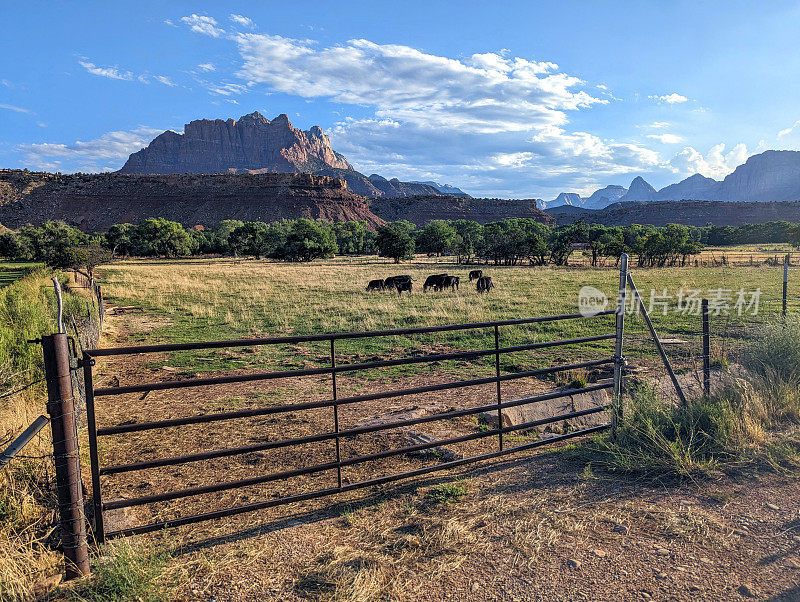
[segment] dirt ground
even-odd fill
[[[715,474],[701,481],[673,482],[610,474],[566,451],[561,446],[503,458],[426,477],[140,536],[136,540],[179,547],[170,567],[180,600],[654,600],[800,599],[800,475],[747,470]],[[333,421],[330,408],[101,438],[101,465],[115,464],[306,435]],[[330,395],[330,379],[311,377],[288,385],[276,382],[165,391],[97,399],[99,426],[295,401],[324,400]],[[109,476],[103,479],[104,500],[134,497],[332,461],[332,441]],[[334,486],[334,471],[284,481],[107,512],[107,530]],[[414,399],[393,399],[341,408],[340,428],[362,425],[369,418],[422,407],[440,411],[486,404],[494,400],[494,384]],[[138,360],[108,358],[98,363],[96,387],[176,378],[159,366],[164,356]],[[344,483],[436,463],[438,459],[405,457],[343,469]],[[363,385],[343,378],[340,396],[451,380],[452,375],[397,376]],[[363,435],[342,442],[342,458],[408,444],[405,432]],[[151,327],[146,316],[123,314],[109,317],[103,346],[122,344]],[[481,427],[471,416],[419,428],[439,438],[478,431]],[[495,450],[496,439],[489,438],[452,445],[447,451],[465,455]],[[544,383],[505,383],[504,399],[541,390]],[[531,439],[522,436],[510,440],[514,445]]]

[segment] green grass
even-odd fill
[[[6,287],[23,278],[35,270],[42,267],[42,264],[34,262],[16,262],[0,261],[0,288]]]
[[[108,266],[103,276],[104,290],[111,304],[142,306],[148,315],[162,322],[135,339],[150,342],[190,342],[230,338],[370,330],[496,320],[576,312],[578,290],[586,284],[604,291],[613,302],[619,272],[614,267],[594,268],[511,266],[481,266],[498,284],[490,294],[479,296],[465,278],[470,267],[421,258],[396,266],[373,259],[355,262],[339,259],[302,264],[247,260],[128,261]],[[764,314],[774,314],[780,309],[781,268],[720,266],[650,269],[631,269],[647,304],[651,288],[674,295],[681,289],[727,289],[762,290],[760,316],[711,316],[719,353],[741,346],[752,326],[762,323]],[[238,350],[174,353],[167,365],[205,371],[251,367],[296,367],[300,361],[316,367],[327,364],[328,345],[308,343],[300,350],[265,346],[248,355]],[[436,346],[463,349],[493,348],[494,342],[492,330],[484,329],[422,335],[336,342],[338,361],[367,361],[369,357],[406,355]],[[612,319],[606,317],[500,328],[501,346],[613,332]],[[523,370],[578,358],[590,359],[611,356],[611,342],[599,342],[580,346],[503,356],[504,371]],[[699,351],[700,317],[670,312],[665,316],[655,312],[652,319],[660,336],[688,341],[668,349],[678,367]],[[399,273],[411,273],[416,289],[411,295],[368,293],[363,289],[367,280]],[[656,358],[640,316],[627,316],[626,355],[636,357]],[[419,289],[427,274],[445,271],[463,276],[459,293],[423,294]],[[406,367],[391,370],[402,376]]]
[[[170,551],[156,547],[135,546],[127,542],[105,547],[103,555],[95,558],[92,568],[92,576],[74,588],[65,591],[65,599],[76,602],[124,602],[128,601],[147,602],[161,601],[166,597],[158,583],[167,563],[172,556]]]
[[[433,505],[442,504],[447,505],[459,500],[467,494],[469,490],[466,484],[462,482],[454,482],[452,483],[444,483],[429,490],[425,495],[425,503]]]

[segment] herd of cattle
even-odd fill
[[[400,296],[404,291],[411,293],[413,284],[411,276],[407,275],[390,276],[384,280],[379,279],[371,280],[366,287],[366,291],[377,291],[396,290]],[[446,274],[435,274],[427,277],[423,285],[423,292],[449,290],[455,291],[459,290],[460,277]],[[476,289],[478,293],[487,292],[494,287],[491,277],[483,275],[482,270],[473,270],[469,272],[469,282],[476,281]]]

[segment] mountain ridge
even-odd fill
[[[353,193],[363,196],[381,196],[396,197],[424,195],[466,194],[458,188],[433,183],[401,182],[395,178],[388,180],[376,174],[368,177],[355,170],[345,157],[332,148],[329,137],[316,125],[306,131],[294,127],[286,114],[280,114],[271,121],[256,111],[237,119],[199,119],[186,123],[183,134],[168,130],[157,136],[144,148],[131,154],[118,173],[123,174],[158,175],[190,173],[201,174],[236,173],[306,173],[343,179]],[[453,192],[442,190],[442,186],[453,188]]]

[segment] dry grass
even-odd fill
[[[512,566],[532,566],[544,557],[567,557],[578,549],[611,546],[620,537],[612,528],[622,526],[642,537],[667,546],[672,541],[708,548],[724,548],[730,545],[732,528],[713,514],[691,506],[663,507],[649,502],[601,500],[586,504],[583,487],[537,493],[527,492],[523,497],[512,493],[469,495],[452,504],[430,506],[424,501],[431,496],[423,495],[410,502],[387,501],[378,508],[361,509],[343,518],[343,526],[334,534],[338,545],[318,557],[311,568],[298,577],[295,588],[302,594],[316,599],[346,602],[365,602],[371,600],[413,600],[421,594],[420,583],[432,583],[457,575],[460,568],[473,571],[464,565],[473,561],[479,562],[498,554],[513,557]]]

